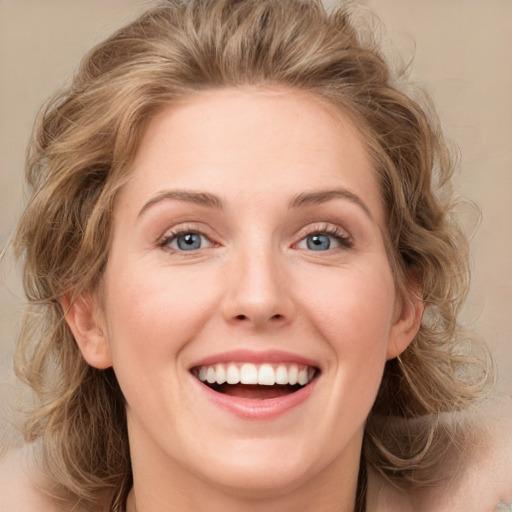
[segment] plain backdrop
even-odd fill
[[[414,56],[411,78],[427,89],[436,102],[446,133],[461,149],[461,168],[456,181],[460,194],[475,201],[482,212],[482,221],[472,240],[473,281],[469,299],[463,317],[489,344],[496,357],[500,387],[508,393],[512,391],[512,16],[512,0],[363,0],[382,20],[394,49],[407,60]],[[81,56],[94,44],[145,9],[152,2],[137,0],[0,0],[0,250],[6,246],[24,204],[23,181],[24,153],[34,118],[43,101],[53,92],[68,81]],[[17,272],[8,254],[0,267],[0,418],[10,418],[11,398],[20,392],[12,372],[12,351],[19,328],[24,299]],[[476,219],[467,218],[468,229],[473,230]]]

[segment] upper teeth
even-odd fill
[[[272,365],[267,363],[259,365],[251,363],[231,363],[227,364],[217,363],[218,364],[207,366],[201,366],[195,373],[198,378],[204,382],[222,384],[255,384],[271,386],[276,384],[285,385],[306,385],[312,380],[315,373],[315,368],[293,364],[286,364]]]

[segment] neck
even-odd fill
[[[279,496],[254,495],[250,496],[224,492],[197,492],[188,499],[183,499],[183,496],[176,496],[174,500],[165,503],[160,499],[155,499],[155,495],[149,495],[142,491],[138,491],[135,487],[130,491],[126,505],[126,512],[183,512],[187,511],[194,512],[238,512],[242,510],[249,512],[273,512],[294,511],[309,512],[313,510],[317,512],[364,512],[357,503],[355,490],[350,496],[334,491],[332,487],[325,492],[324,486],[315,489],[314,498],[310,490],[300,492],[284,493]]]
[[[222,449],[211,444],[200,445],[201,439],[197,439],[197,445],[187,450],[172,440],[166,445],[167,439],[156,440],[134,417],[128,426],[134,486],[127,501],[127,512],[250,512],[356,512],[356,506],[363,433],[362,427],[348,440],[343,449],[330,452],[322,445],[319,454],[306,438],[299,442],[292,436],[257,436],[256,428],[254,437],[242,436],[222,439]]]
[[[242,490],[211,483],[189,473],[185,467],[174,468],[170,471],[148,470],[147,465],[139,466],[134,460],[134,485],[128,497],[126,512],[238,512],[242,510],[249,512],[281,512],[286,511],[303,512],[361,512],[365,510],[363,502],[357,496],[361,481],[358,457],[356,466],[350,465],[354,470],[347,471],[346,461],[334,461],[324,470],[313,476],[309,475],[279,489],[258,489]]]

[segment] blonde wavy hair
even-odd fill
[[[61,297],[75,298],[99,284],[108,258],[112,213],[117,193],[129,177],[127,170],[149,119],[162,107],[175,104],[201,90],[240,86],[283,87],[315,94],[350,116],[362,133],[380,185],[388,223],[387,248],[398,292],[404,301],[409,299],[412,279],[420,290],[426,307],[418,335],[402,356],[387,363],[379,395],[368,419],[364,442],[364,458],[369,466],[404,486],[426,482],[421,470],[439,465],[441,451],[438,439],[461,440],[459,429],[447,430],[438,419],[442,413],[469,408],[482,394],[490,372],[486,361],[482,362],[465,349],[467,339],[455,320],[468,289],[467,240],[453,213],[455,202],[450,179],[455,167],[435,114],[424,95],[414,99],[402,92],[401,77],[390,69],[373,34],[375,20],[348,2],[327,13],[319,0],[167,0],[159,4],[97,46],[84,58],[70,86],[51,99],[38,117],[29,148],[26,175],[32,194],[14,240],[17,253],[24,261],[24,285],[29,302],[16,356],[17,373],[35,390],[39,401],[26,422],[25,435],[28,441],[40,440],[44,450],[44,472],[55,482],[54,495],[98,511],[100,497],[107,497],[109,510],[120,508],[132,483],[123,396],[112,370],[100,371],[85,364],[64,318]]]

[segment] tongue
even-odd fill
[[[297,390],[297,387],[286,385],[275,385],[271,386],[253,385],[245,385],[241,384],[233,385],[225,384],[218,387],[218,391],[230,396],[259,400],[275,398],[287,395]]]

